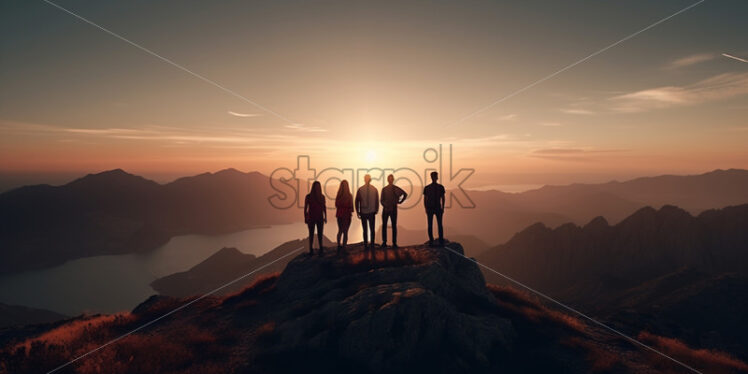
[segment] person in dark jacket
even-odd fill
[[[371,176],[367,173],[364,178],[365,184],[358,189],[355,199],[355,208],[358,218],[361,219],[363,230],[363,240],[365,249],[369,249],[368,234],[369,230],[371,233],[371,248],[373,249],[374,244],[375,226],[375,216],[378,212],[379,208],[379,197],[378,190],[370,184],[371,180]]]
[[[312,186],[310,193],[306,195],[305,200],[304,211],[305,221],[308,225],[309,237],[309,255],[313,254],[313,246],[314,230],[316,225],[319,248],[319,254],[323,255],[323,229],[324,225],[327,221],[326,205],[324,196],[322,192],[320,181],[315,181]]]
[[[433,218],[436,217],[438,228],[439,241],[440,245],[444,246],[443,227],[442,220],[445,203],[445,189],[442,184],[437,183],[438,177],[438,173],[433,171],[430,175],[432,180],[432,183],[426,186],[423,193],[424,197],[424,204],[428,221],[428,227],[429,245],[433,245],[434,238],[433,235]]]
[[[338,253],[346,247],[348,239],[348,233],[351,222],[353,207],[353,198],[349,188],[349,184],[347,180],[343,180],[340,185],[337,194],[335,202],[336,208],[336,215],[338,227],[337,238],[337,247]],[[341,245],[341,235],[343,240]]]
[[[388,220],[391,221],[392,227],[392,238],[393,248],[398,248],[397,241],[397,205],[402,204],[407,197],[407,193],[403,190],[394,184],[394,176],[391,174],[387,177],[388,185],[382,189],[380,202],[382,206],[382,247],[387,248],[387,228]]]

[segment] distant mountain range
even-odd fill
[[[665,206],[657,210],[650,207],[642,208],[616,225],[609,225],[603,217],[597,217],[582,227],[569,223],[553,228],[537,223],[516,234],[510,241],[487,251],[477,257],[478,261],[533,288],[600,316],[605,316],[621,324],[623,328],[646,328],[660,334],[682,338],[695,346],[721,349],[736,353],[748,351],[748,288],[748,204],[706,211],[696,216],[674,206]],[[506,283],[505,279],[489,271],[484,271],[488,282]],[[742,359],[748,359],[748,355],[741,354]]]
[[[581,227],[570,223],[552,229],[539,222],[518,233],[509,241],[492,249],[477,257],[479,261],[527,281],[532,285],[571,299],[579,293],[585,297],[596,296],[591,288],[599,288],[601,292],[627,288],[686,267],[694,268],[708,273],[748,272],[748,204],[706,211],[695,217],[675,206],[665,206],[658,210],[648,207],[642,208],[616,225],[610,226],[604,218],[598,217]]]
[[[264,225],[293,222],[296,218],[295,211],[273,209],[266,199],[273,194],[267,177],[257,173],[243,173],[233,169],[227,169],[213,174],[209,173],[179,179],[164,185],[118,170],[89,175],[62,186],[43,185],[23,187],[0,194],[0,273],[19,271],[55,265],[71,259],[96,255],[130,253],[153,249],[167,242],[172,236],[188,234],[211,234],[226,233]]]
[[[275,210],[266,199],[276,192],[270,188],[268,177],[256,172],[245,173],[232,169],[182,178],[164,185],[118,170],[89,175],[65,185],[56,187],[45,185],[23,187],[0,194],[0,274],[56,265],[68,260],[94,255],[130,253],[154,249],[176,235],[228,233],[258,226],[302,221],[300,209]],[[554,226],[567,222],[582,224],[599,215],[612,222],[617,222],[643,206],[671,204],[683,207],[692,213],[698,213],[706,209],[748,203],[748,171],[731,169],[692,176],[663,176],[600,184],[577,184],[566,186],[547,186],[537,190],[514,194],[497,191],[469,191],[470,196],[477,206],[473,209],[451,208],[445,214],[446,236],[469,235],[458,239],[477,241],[470,249],[503,243],[525,227],[536,222]],[[403,227],[420,228],[402,237],[412,243],[421,243],[426,240],[425,215],[420,207],[401,211],[399,222]],[[333,225],[327,225],[327,235],[332,236]]]
[[[600,215],[612,223],[616,223],[643,207],[648,206],[658,208],[664,205],[675,205],[697,215],[705,210],[748,203],[748,171],[737,169],[711,171],[702,175],[680,176],[667,175],[634,179],[629,181],[597,184],[574,184],[563,186],[546,186],[539,189],[518,193],[507,193],[499,191],[469,191],[469,195],[475,204],[475,209],[452,208],[444,214],[444,224],[461,232],[473,235],[491,245],[495,245],[506,242],[517,232],[534,223],[541,222],[550,226],[557,226],[569,222],[581,225]],[[401,212],[400,223],[408,227],[425,227],[426,218],[420,207]]]

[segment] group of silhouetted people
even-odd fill
[[[389,220],[392,226],[392,247],[397,249],[397,225],[398,205],[403,203],[408,196],[406,192],[394,184],[394,175],[389,175],[387,179],[388,183],[382,190],[381,197],[377,188],[371,185],[371,176],[367,174],[364,178],[365,184],[359,188],[354,199],[351,193],[348,181],[344,180],[340,183],[335,202],[338,228],[337,239],[337,247],[338,253],[345,249],[348,241],[348,232],[354,210],[361,221],[363,230],[363,242],[365,249],[373,249],[375,244],[375,216],[379,213],[380,203],[382,208],[382,248],[388,247],[387,226]],[[314,232],[316,227],[320,256],[323,252],[323,233],[324,225],[327,221],[326,201],[319,181],[314,181],[310,193],[305,196],[304,215],[309,231],[309,254],[313,253]],[[425,209],[428,221],[428,229],[429,245],[434,245],[433,226],[433,217],[437,220],[439,245],[444,245],[442,218],[445,204],[445,188],[437,182],[439,173],[431,172],[432,183],[426,186],[423,192]]]

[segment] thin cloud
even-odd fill
[[[516,114],[509,114],[501,116],[500,116],[495,119],[498,121],[510,121],[514,120],[519,116]]]
[[[529,156],[534,158],[538,158],[557,161],[574,162],[589,162],[598,160],[597,156],[603,154],[625,152],[628,150],[620,149],[592,149],[570,148],[546,148],[542,149],[537,149],[531,152]]]
[[[742,62],[747,63],[748,63],[748,60],[738,57],[726,53],[722,53],[721,56],[722,56]]]
[[[629,113],[641,112],[677,106],[692,105],[721,100],[741,95],[748,94],[748,73],[725,73],[685,86],[666,86],[642,90],[613,97],[607,100],[610,109],[616,112]]]
[[[563,126],[563,124],[558,122],[541,122],[540,125],[547,127],[559,127]]]
[[[227,113],[233,116],[238,117],[244,118],[255,117],[261,116],[261,114],[249,113],[242,113],[231,111],[229,110]]]
[[[585,151],[581,149],[565,148],[550,148],[548,149],[539,149],[534,151],[533,153],[536,154],[542,154],[546,155],[548,154],[557,155],[562,154],[560,155],[571,154],[577,154],[584,153]]]
[[[568,114],[581,115],[592,115],[596,113],[590,110],[584,109],[566,108],[568,109],[561,109],[561,112]]]
[[[492,144],[501,143],[513,140],[513,138],[508,134],[494,134],[496,135],[491,135],[483,137],[465,138],[454,138],[455,142],[466,143],[470,143],[471,145],[488,144]]]
[[[622,152],[628,151],[624,149],[592,149],[570,148],[545,148],[533,151],[534,154],[553,155],[583,154],[592,154]]]
[[[666,68],[672,69],[676,69],[685,67],[697,64],[716,59],[718,55],[711,53],[705,53],[701,54],[696,54],[677,59],[669,63]]]
[[[304,132],[324,132],[328,131],[326,129],[314,126],[309,126],[302,124],[298,123],[294,123],[294,124],[285,125],[286,128]]]
[[[154,133],[154,131],[139,129],[108,128],[98,129],[74,128],[62,128],[61,130],[66,132],[79,134],[96,135],[122,135],[135,134],[150,133]]]

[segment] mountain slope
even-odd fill
[[[234,295],[202,299],[144,330],[136,332],[70,366],[70,372],[83,373],[98,372],[103,368],[112,373],[165,372],[199,373],[218,372],[248,373],[283,372],[358,372],[378,373],[435,372],[586,372],[591,370],[621,372],[661,372],[651,366],[657,363],[667,371],[674,369],[661,359],[647,356],[640,349],[565,314],[548,309],[526,295],[510,288],[487,286],[476,264],[446,250],[416,246],[392,250],[376,250],[376,257],[355,244],[348,255],[296,256],[282,273],[259,278],[253,285]],[[0,350],[1,369],[16,373],[45,371],[178,307],[191,299],[153,297],[129,313],[112,316],[82,317],[46,332],[17,337]],[[461,252],[460,244],[450,243],[454,249]]]
[[[748,360],[745,324],[748,311],[748,205],[706,211],[695,217],[676,207],[665,206],[659,210],[643,208],[616,225],[610,226],[605,219],[598,217],[582,227],[567,223],[552,230],[542,224],[534,224],[514,236],[511,240],[480,255],[478,261],[527,285],[573,305],[615,322],[621,330],[635,335],[641,328],[656,334],[678,338],[693,346],[732,352],[744,360]],[[505,279],[486,271],[488,281],[503,283]]]
[[[666,206],[658,210],[649,207],[643,208],[616,225],[611,226],[602,218],[596,218],[583,227],[568,223],[552,229],[542,224],[535,224],[518,233],[508,242],[492,249],[478,257],[479,261],[520,280],[568,300],[585,299],[591,300],[600,294],[632,287],[644,281],[677,271],[684,266],[711,272],[748,272],[748,204],[719,210],[706,211],[695,217],[676,207]]]
[[[727,352],[732,352],[740,359],[748,362],[748,291],[748,274],[733,273],[717,274],[709,274],[686,268],[644,283],[600,301],[595,311],[596,315],[602,315],[618,325],[627,328],[634,326],[659,335],[674,336],[692,346],[709,348]]]

